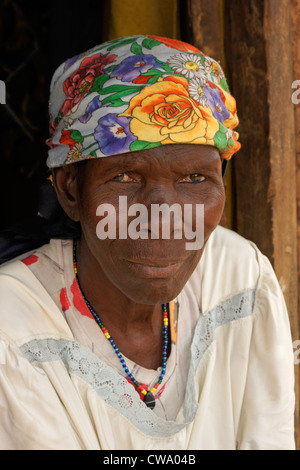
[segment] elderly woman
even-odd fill
[[[227,161],[239,150],[236,107],[219,64],[188,44],[155,36],[135,36],[107,42],[67,61],[58,68],[52,80],[50,103],[51,134],[47,164],[52,170],[52,180],[59,203],[69,218],[80,226],[80,235],[73,239],[54,239],[34,252],[5,264],[0,270],[1,351],[0,380],[0,446],[4,449],[216,449],[294,449],[293,422],[294,403],[292,346],[288,317],[282,294],[270,264],[253,243],[218,225],[224,208],[225,198],[223,176]],[[170,209],[168,217],[149,217],[156,206]],[[162,236],[163,228],[169,228],[169,236]]]

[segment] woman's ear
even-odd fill
[[[61,206],[65,212],[73,221],[78,222],[79,220],[78,195],[78,182],[77,177],[78,173],[76,164],[72,164],[56,168],[52,170],[53,185],[57,195],[58,200]]]

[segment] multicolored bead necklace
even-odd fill
[[[74,271],[79,288],[85,302],[88,308],[96,322],[101,329],[105,336],[111,344],[116,353],[127,376],[135,386],[138,392],[140,392],[144,397],[144,403],[152,410],[155,406],[155,400],[154,393],[162,382],[165,374],[167,361],[168,335],[168,317],[167,304],[162,304],[163,316],[163,338],[164,338],[162,363],[161,372],[158,379],[153,388],[148,392],[133,376],[130,372],[123,357],[113,339],[110,335],[108,331],[104,326],[99,317],[85,297],[81,288],[78,276],[76,250],[77,245],[76,240],[74,240],[73,247],[73,261]]]

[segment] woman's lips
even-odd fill
[[[129,268],[136,273],[143,277],[156,278],[165,278],[173,276],[183,263],[184,261],[183,259],[173,260],[146,260],[142,259],[136,260],[128,259],[124,259]]]

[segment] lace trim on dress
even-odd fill
[[[36,362],[40,363],[61,360],[70,374],[80,377],[94,389],[99,397],[128,419],[133,425],[146,435],[154,437],[170,437],[182,429],[194,419],[198,406],[196,398],[194,379],[197,368],[202,357],[214,340],[216,328],[235,320],[252,315],[255,294],[255,290],[250,290],[243,293],[236,295],[220,304],[204,316],[200,314],[191,348],[191,359],[183,408],[184,422],[167,421],[159,417],[143,403],[132,385],[114,369],[107,365],[88,349],[82,346],[79,342],[60,339],[53,339],[33,340],[21,346],[22,352],[31,363]]]

